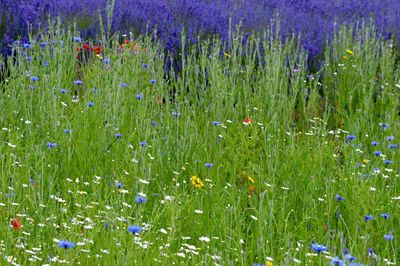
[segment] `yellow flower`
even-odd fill
[[[196,188],[200,188],[204,187],[204,184],[202,180],[196,176],[192,176],[191,179],[191,181],[192,185],[196,187]]]
[[[273,266],[273,263],[271,261],[267,260],[266,262],[266,266]]]
[[[248,176],[248,180],[252,183],[255,183],[255,181],[252,177]]]
[[[350,55],[353,55],[354,53],[352,50],[346,49],[346,53]]]
[[[363,159],[363,164],[368,164],[370,161],[367,159]]]
[[[228,57],[229,59],[231,56],[229,53],[225,52],[224,51],[224,56]]]
[[[349,58],[347,56],[343,56],[343,59],[346,60]]]

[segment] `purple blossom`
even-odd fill
[[[140,226],[136,225],[132,225],[128,226],[128,232],[133,233],[135,235],[139,234],[142,230],[142,228]]]

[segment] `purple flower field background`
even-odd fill
[[[400,223],[400,143],[400,77],[398,40],[400,3],[396,1],[142,1],[121,0],[111,1],[7,1],[0,0],[0,118],[0,265],[343,265],[397,265],[400,259],[399,233]]]

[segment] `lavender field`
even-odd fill
[[[0,0],[0,209],[0,265],[360,265],[398,265],[400,258],[400,142],[400,75],[399,22],[400,2],[392,0],[380,1],[318,1],[238,0],[219,1],[193,0],[155,1],[111,0],[49,1]]]

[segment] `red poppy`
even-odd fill
[[[20,229],[22,225],[21,221],[17,218],[15,218],[11,220],[10,223],[14,230],[18,230]]]
[[[101,54],[102,50],[103,50],[101,46],[93,46],[91,49],[91,51],[97,55]]]
[[[243,120],[243,124],[247,125],[252,123],[255,121],[253,120],[248,117],[247,117]]]
[[[125,41],[125,44],[129,44],[129,40],[127,38]]]
[[[82,47],[86,50],[89,50],[90,46],[89,43],[84,43]]]

